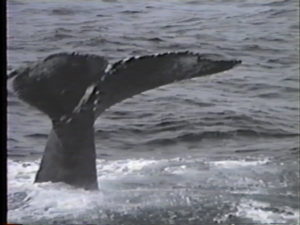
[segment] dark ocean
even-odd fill
[[[77,189],[61,183],[33,183],[50,129],[50,121],[45,115],[23,103],[17,98],[8,81],[8,221],[12,223],[39,224],[160,225],[257,224],[299,224],[299,14],[299,0],[154,0],[148,1],[126,0],[7,0],[7,38],[8,72],[57,52],[73,52],[90,53],[105,56],[111,63],[133,55],[145,55],[170,51],[191,51],[201,53],[213,53],[226,55],[244,62],[230,71],[210,76],[176,83],[143,93],[109,108],[95,122],[99,191],[88,191]]]

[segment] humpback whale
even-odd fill
[[[90,190],[98,189],[96,166],[96,158],[94,136],[94,122],[100,114],[111,106],[123,100],[148,90],[177,81],[204,76],[228,70],[241,63],[241,60],[226,60],[223,56],[212,54],[202,54],[190,52],[169,52],[160,54],[132,57],[110,64],[104,57],[96,55],[75,53],[59,53],[51,55],[30,65],[13,71],[8,77],[13,79],[13,88],[18,97],[49,116],[52,123],[52,129],[49,135],[38,171],[35,178],[35,182],[63,182],[73,186]]]

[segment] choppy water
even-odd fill
[[[294,0],[237,1],[233,0],[201,1],[158,0],[148,1],[95,0],[85,1],[8,0],[8,71],[54,53],[65,51],[75,51],[104,55],[112,62],[133,55],[142,55],[167,51],[189,50],[202,53],[219,53],[243,60],[243,64],[225,73],[178,83],[147,92],[110,108],[96,121],[97,166],[100,191],[92,192],[75,189],[63,184],[32,184],[50,127],[50,123],[44,115],[20,102],[8,86],[8,218],[10,222],[34,224],[146,224],[260,224],[276,223],[299,224],[299,35],[299,2]]]

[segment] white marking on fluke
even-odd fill
[[[132,59],[133,58],[135,57],[126,57],[128,58],[124,58],[122,61],[123,64]]]
[[[61,122],[65,120],[67,117],[64,115],[60,117],[59,121],[61,121]]]
[[[112,67],[112,64],[108,64],[105,69],[104,72],[107,73],[109,72]],[[103,77],[102,75],[102,77],[101,80]]]
[[[100,79],[102,83],[104,81],[108,73],[109,75],[112,71],[111,72],[113,65],[112,64],[108,64],[105,69],[104,72],[104,73]]]
[[[66,123],[70,123],[72,120],[72,118],[68,118],[66,121]]]
[[[74,109],[73,112],[75,113],[80,111],[80,109],[84,103],[86,103],[89,98],[91,95],[93,91],[96,86],[96,84],[93,84],[89,86],[86,90],[84,94],[80,100],[77,105]]]

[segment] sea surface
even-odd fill
[[[238,67],[220,74],[176,83],[143,93],[110,108],[97,119],[95,127],[96,131],[97,164],[99,191],[88,191],[77,189],[61,183],[33,183],[50,129],[50,121],[45,115],[23,103],[16,97],[8,80],[8,221],[12,223],[35,224],[160,225],[255,224],[299,224],[299,23],[299,0],[154,0],[148,1],[122,0],[7,0],[7,37],[8,73],[19,67],[43,58],[53,53],[74,51],[101,55],[113,62],[129,56],[188,50],[195,52],[222,54],[244,61]]]

